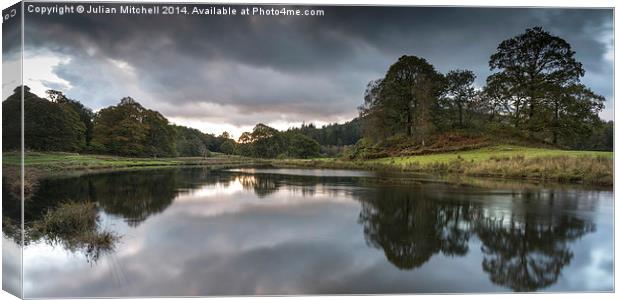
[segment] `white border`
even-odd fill
[[[503,1],[479,0],[417,0],[413,1],[401,0],[386,0],[382,1],[360,0],[289,0],[285,1],[271,0],[266,1],[254,0],[217,0],[213,1],[153,0],[133,0],[130,2],[143,2],[147,3],[158,2],[166,3],[175,2],[201,2],[258,4],[262,3],[277,4],[306,4],[329,5],[361,5],[392,6],[477,6],[528,7],[595,7],[614,8],[614,58],[618,51],[617,42],[619,38],[618,32],[615,28],[615,9],[617,5],[615,1],[605,0],[535,0]],[[404,295],[354,296],[305,296],[295,297],[296,299],[319,300],[326,300],[381,299],[385,298],[397,300],[414,298],[419,299],[448,299],[453,298],[471,300],[501,299],[519,299],[526,297],[533,300],[538,299],[582,299],[587,297],[588,300],[607,299],[614,299],[616,295],[612,293],[602,293],[533,294],[469,294],[447,295],[422,295],[416,294]],[[232,300],[251,299],[255,298],[269,300],[281,300],[283,297],[207,297],[203,299],[219,299]],[[620,86],[618,82],[618,74],[617,61],[614,59],[614,95],[616,87]],[[19,299],[4,291],[0,291],[0,299]],[[2,0],[2,10],[19,1],[11,0]],[[193,298],[128,298],[132,299],[175,299],[180,300]],[[615,222],[614,241],[618,241],[618,224]],[[614,170],[619,170],[620,163],[614,156]],[[618,126],[614,127],[614,141],[618,141]],[[614,260],[614,275],[618,274],[618,262]],[[614,117],[620,109],[620,105],[614,104]],[[616,176],[614,180],[614,192],[620,182]],[[618,205],[614,205],[614,216],[618,216]],[[618,257],[618,248],[614,246],[614,258]],[[129,2],[121,0],[110,0],[104,2]],[[615,276],[615,288],[618,288],[618,276]],[[618,197],[614,194],[614,201]],[[613,122],[617,122],[615,116]],[[614,101],[618,99],[614,96]]]

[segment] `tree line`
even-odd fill
[[[424,145],[437,134],[446,132],[505,133],[523,137],[528,140],[552,144],[557,146],[580,149],[611,150],[613,146],[613,121],[603,122],[597,114],[604,108],[604,97],[595,93],[579,81],[585,74],[582,64],[575,59],[575,53],[564,39],[550,34],[539,27],[534,27],[515,37],[503,41],[489,60],[489,68],[495,72],[486,79],[486,85],[481,88],[474,87],[475,75],[471,70],[453,70],[441,75],[426,59],[415,56],[402,56],[387,71],[384,77],[370,82],[365,92],[363,105],[359,108],[364,137],[374,143],[401,138]]]
[[[76,100],[70,99],[60,91],[47,90],[47,98],[42,98],[31,92],[28,87],[24,85],[24,144],[26,149],[40,151],[60,151],[94,153],[136,157],[203,157],[215,152],[265,158],[285,157],[298,158],[307,158],[322,155],[321,146],[339,146],[356,143],[360,136],[359,124],[355,120],[342,125],[332,124],[318,128],[311,124],[281,132],[263,124],[257,124],[252,132],[243,133],[238,141],[233,140],[229,133],[225,132],[218,136],[204,133],[196,129],[172,124],[160,113],[146,108],[130,97],[122,98],[118,104],[104,108],[96,113]],[[21,142],[21,99],[22,87],[18,87],[3,103],[3,146],[5,150],[19,149]]]
[[[295,127],[288,130],[289,131],[302,134],[316,140],[320,145],[331,146],[340,146],[353,145],[360,139],[362,134],[361,129],[361,123],[358,117],[342,124],[332,123],[323,126],[319,128],[312,123],[307,124],[303,123],[299,128]]]

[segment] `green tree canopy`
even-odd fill
[[[52,102],[39,97],[30,91],[29,87],[23,86],[24,98],[24,144],[26,149],[44,151],[82,151],[86,145],[85,134],[86,128],[80,117],[70,104]],[[22,87],[14,89],[14,94],[8,97],[3,103],[3,149],[19,149],[21,141],[21,99]]]
[[[278,130],[261,123],[258,123],[254,128],[251,134],[252,146],[252,152],[253,156],[257,157],[268,158],[275,158],[279,154],[284,152],[284,139],[280,134]]]
[[[286,151],[285,153],[287,157],[300,158],[309,158],[318,156],[320,151],[320,147],[319,143],[315,140],[311,138],[301,134],[295,133],[284,133],[286,144]]]
[[[230,140],[227,140],[220,145],[220,151],[225,154],[231,154],[235,153],[236,145],[235,147],[235,142]]]
[[[260,123],[254,127],[252,132],[245,132],[240,136],[238,144],[231,143],[235,148],[235,152],[240,155],[265,158],[287,157],[298,158],[307,158],[319,156],[320,150],[320,146],[317,141],[303,134],[299,133],[299,129],[291,129],[285,132],[281,132],[276,129]]]
[[[361,123],[359,118],[354,118],[353,120],[343,123],[344,124],[333,123],[325,125],[319,128],[312,123],[307,124],[303,123],[299,128],[292,128],[286,131],[289,132],[298,133],[317,141],[320,145],[329,146],[333,146],[354,145],[361,137]]]
[[[118,105],[105,108],[96,113],[92,144],[95,149],[101,152],[125,156],[160,156],[164,157],[176,155],[175,135],[176,133],[173,127],[169,124],[167,119],[158,112],[146,109],[130,97],[122,98]]]
[[[443,76],[435,70],[433,66],[424,59],[416,56],[403,56],[388,69],[384,78],[370,83],[366,92],[364,105],[361,109],[362,117],[369,122],[365,128],[369,129],[366,134],[379,139],[387,135],[404,134],[408,137],[412,137],[423,143],[434,129],[433,118],[433,112],[436,107],[443,88]]]
[[[80,119],[84,124],[85,128],[85,141],[87,146],[89,145],[92,138],[93,122],[94,113],[91,109],[84,106],[83,104],[76,100],[70,99],[65,96],[63,92],[55,90],[47,90],[48,98],[53,102],[61,104],[66,105],[72,109],[79,115]]]
[[[534,136],[557,143],[560,137],[576,130],[583,133],[583,126],[577,125],[584,122],[591,124],[598,120],[598,113],[602,108],[603,97],[595,94],[580,83],[580,79],[585,73],[581,63],[575,59],[575,53],[568,42],[545,31],[540,27],[528,28],[525,33],[501,42],[496,51],[491,57],[489,63],[491,70],[499,70],[487,81],[493,84],[488,90],[493,97],[501,97],[506,101],[510,101],[515,126],[522,127]]]
[[[202,157],[207,156],[209,152],[208,147],[206,140],[205,134],[196,129],[186,127],[182,126],[173,126],[176,131],[176,149],[179,156],[190,157]]]

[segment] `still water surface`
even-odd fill
[[[609,191],[567,186],[537,187],[519,184],[492,183],[483,185],[453,184],[430,180],[403,180],[392,176],[354,171],[272,169],[243,169],[223,171],[209,171],[202,169],[168,169],[91,175],[43,181],[33,198],[26,203],[26,223],[36,219],[62,201],[95,201],[99,212],[98,230],[112,232],[120,237],[111,251],[66,246],[62,241],[32,240],[24,249],[25,297],[191,296],[208,295],[388,293],[551,291],[612,291],[613,284],[613,193]]]

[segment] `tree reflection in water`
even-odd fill
[[[596,229],[594,223],[569,215],[561,213],[567,209],[577,210],[578,200],[575,195],[565,194],[559,199],[555,199],[556,193],[539,192],[526,192],[520,195],[530,204],[521,206],[520,214],[514,213],[500,217],[488,217],[477,220],[475,227],[476,233],[483,244],[482,250],[485,256],[482,263],[483,270],[488,273],[491,281],[497,284],[508,287],[515,291],[534,291],[551,285],[557,281],[563,267],[569,264],[573,256],[568,243]]]
[[[425,263],[435,254],[440,252],[446,255],[465,255],[468,251],[470,232],[466,226],[470,214],[471,207],[463,205],[449,205],[435,201],[419,201],[424,198],[425,189],[415,189],[391,186],[393,187],[379,187],[376,193],[368,194],[360,198],[362,205],[359,221],[364,227],[364,233],[367,241],[370,245],[383,249],[388,260],[400,269],[411,269],[419,267]]]
[[[469,241],[472,235],[476,235],[482,243],[483,260],[482,267],[493,283],[518,291],[534,291],[551,285],[556,282],[563,268],[570,263],[573,255],[568,243],[595,230],[594,223],[566,214],[566,209],[577,209],[578,197],[567,192],[559,197],[553,192],[526,192],[513,195],[512,209],[493,209],[492,199],[479,199],[482,201],[464,201],[463,192],[447,187],[409,187],[379,187],[376,193],[360,198],[362,205],[359,221],[364,227],[364,232],[368,243],[383,250],[388,260],[400,269],[413,269],[421,266],[434,255],[440,253],[449,256],[467,254]]]
[[[233,180],[238,180],[241,184],[245,190],[251,190],[256,195],[260,198],[264,198],[278,191],[279,187],[280,189],[281,182],[270,176],[270,174],[261,174],[260,176],[250,175],[238,174],[230,178]]]

